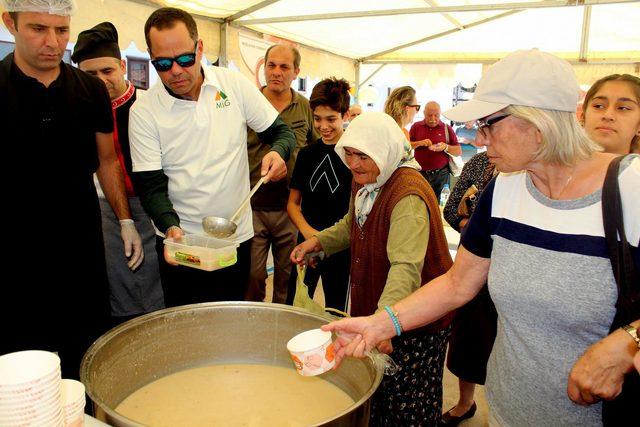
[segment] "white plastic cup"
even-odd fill
[[[75,380],[67,379],[62,379],[61,384],[63,407],[71,406],[75,406],[81,404],[84,406],[85,402],[85,386],[80,382]]]
[[[287,347],[298,373],[304,376],[315,376],[326,372],[334,367],[335,363],[334,349],[331,332],[318,329],[314,329],[299,334],[288,341]]]
[[[0,418],[3,416],[13,416],[21,414],[34,413],[40,413],[52,406],[61,406],[61,400],[59,388],[57,391],[52,391],[50,394],[38,399],[25,401],[11,405],[7,405],[0,407]]]
[[[60,365],[60,359],[55,353],[37,350],[30,350],[6,354],[0,357],[0,425],[58,425],[54,420],[57,414],[61,414]]]
[[[0,392],[0,411],[6,406],[19,406],[23,404],[46,399],[53,394],[59,393],[60,387],[60,378],[55,379],[42,383],[37,387],[26,388],[22,390],[8,393],[4,393]]]
[[[0,394],[4,391],[11,392],[31,387],[38,386],[40,382],[49,380],[52,374],[54,377],[60,366],[60,358],[55,354],[50,352],[38,350],[30,350],[11,353],[0,356]]]
[[[82,412],[73,417],[65,417],[64,420],[64,424],[63,422],[64,427],[83,427],[84,425],[84,411],[82,411]]]
[[[86,403],[85,390],[85,386],[79,381],[68,379],[63,379],[61,384],[62,396],[62,404],[64,415],[65,425],[68,426],[72,425],[75,426],[82,425],[84,418],[84,408]]]
[[[45,423],[45,421],[50,420],[62,412],[59,398],[58,400],[54,400],[34,408],[7,416],[0,417],[0,425],[54,425]]]

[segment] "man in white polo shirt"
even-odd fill
[[[145,209],[153,221],[158,232],[157,247],[161,260],[161,274],[167,306],[211,301],[244,300],[250,262],[249,244],[253,234],[251,209],[247,208],[238,221],[238,229],[232,237],[239,245],[237,264],[211,273],[178,265],[164,250],[161,236],[178,237],[184,234],[203,234],[201,222],[203,217],[210,216],[230,218],[249,191],[249,174],[247,150],[247,126],[258,132],[262,140],[271,142],[272,148],[262,159],[261,174],[270,182],[286,177],[286,163],[295,145],[295,136],[279,117],[277,112],[250,81],[238,73],[223,68],[202,66],[203,41],[199,39],[195,22],[187,12],[173,8],[160,8],[150,16],[145,25],[145,35],[152,62],[162,81],[140,96],[131,109],[129,126],[134,184]]]

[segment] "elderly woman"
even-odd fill
[[[451,261],[435,196],[427,183],[416,170],[417,164],[412,161],[412,151],[408,142],[392,118],[384,113],[364,113],[351,123],[336,146],[337,153],[353,174],[353,189],[349,212],[341,221],[297,246],[291,254],[292,261],[301,264],[306,253],[323,251],[329,256],[350,247],[351,255],[350,307],[352,315],[361,316],[385,310],[420,287],[424,283],[448,270]],[[370,425],[436,425],[441,415],[442,373],[449,328],[449,319],[445,317],[435,324],[382,343],[378,347],[382,352],[391,352],[400,369],[395,375],[385,377],[373,401]]]
[[[384,111],[386,113],[393,118],[401,129],[408,141],[410,139],[409,132],[405,129],[409,124],[413,123],[415,116],[420,109],[420,106],[417,101],[416,96],[416,92],[411,86],[402,86],[393,90],[385,102]]]
[[[444,114],[455,121],[480,120],[479,141],[486,145],[488,157],[501,172],[486,188],[461,240],[455,263],[448,272],[393,306],[391,313],[380,312],[368,317],[347,319],[323,327],[341,333],[336,359],[349,355],[360,356],[379,342],[396,335],[396,324],[407,330],[427,324],[469,301],[488,280],[490,294],[498,313],[497,336],[487,367],[486,394],[490,409],[490,424],[506,426],[541,425],[576,425],[589,426],[601,424],[601,399],[611,399],[619,393],[627,372],[631,372],[638,346],[633,336],[640,322],[637,315],[626,328],[612,328],[618,294],[604,235],[601,208],[601,189],[609,164],[616,156],[599,152],[597,145],[585,136],[574,117],[578,95],[578,87],[572,67],[565,61],[537,50],[514,52],[491,67],[482,78],[472,99]],[[626,238],[632,247],[635,269],[639,268],[640,210],[640,157],[631,154],[621,162],[618,177]],[[633,410],[628,408],[620,413],[628,418]]]

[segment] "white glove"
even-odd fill
[[[132,219],[124,219],[119,221],[121,226],[121,235],[125,250],[125,256],[129,259],[128,266],[131,270],[134,270],[140,266],[144,258],[142,242],[139,234]]]

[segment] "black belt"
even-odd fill
[[[426,171],[424,170],[420,171],[423,173],[432,175],[437,173],[445,169],[448,169],[448,165],[445,166],[439,169],[427,170]]]

